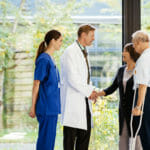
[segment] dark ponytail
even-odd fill
[[[56,40],[60,38],[61,37],[61,33],[59,31],[55,30],[51,30],[47,32],[45,36],[44,41],[40,43],[39,47],[37,51],[36,58],[35,60],[37,60],[37,59],[41,53],[45,52],[46,51],[48,46],[50,43],[52,39]]]

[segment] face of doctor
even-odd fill
[[[83,40],[84,38],[84,42],[86,46],[91,46],[93,41],[95,40],[95,31],[93,30],[91,31],[90,31],[87,33],[83,32],[82,35]]]

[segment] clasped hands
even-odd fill
[[[96,103],[98,97],[100,96],[104,96],[103,91],[99,92],[93,91],[89,97],[87,98],[91,100],[95,103]]]

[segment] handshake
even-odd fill
[[[105,96],[106,94],[103,90],[99,92],[95,91],[94,90],[88,98],[89,99],[90,99],[95,102],[93,103],[96,103],[98,97],[101,96]]]

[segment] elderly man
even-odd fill
[[[132,35],[132,39],[133,45],[136,51],[141,55],[138,60],[134,71],[134,87],[136,90],[136,103],[135,107],[132,112],[135,117],[133,118],[138,119],[137,116],[143,115],[142,114],[141,110],[144,105],[144,110],[141,128],[139,133],[140,133],[141,142],[142,144],[143,150],[150,150],[150,109],[150,49],[149,42],[150,40],[148,34],[142,31],[137,31]]]
[[[94,40],[94,35],[95,29],[93,26],[89,25],[84,25],[80,26],[77,33],[78,37],[78,38],[73,44],[68,47],[62,56],[61,61],[61,99],[62,105],[61,103],[62,109],[62,123],[64,127],[64,141],[63,139],[64,146],[64,150],[74,150],[74,148],[77,150],[88,150],[88,147],[90,138],[91,130],[92,114],[91,105],[89,99],[96,99],[97,95],[98,94],[94,91],[94,87],[90,84],[90,69],[87,55],[86,46],[90,46]]]

